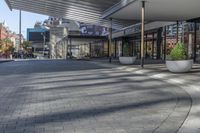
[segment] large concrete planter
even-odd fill
[[[120,63],[125,65],[129,65],[133,64],[136,60],[136,57],[119,57],[119,59]]]
[[[191,69],[193,64],[193,60],[179,60],[175,61],[166,61],[166,65],[168,69],[170,72],[179,73],[189,72]]]

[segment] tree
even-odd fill
[[[172,50],[170,54],[171,59],[174,60],[185,60],[187,58],[187,54],[186,49],[184,45],[185,44],[179,43],[178,42]]]
[[[31,46],[32,45],[30,41],[24,41],[21,45],[23,49],[23,50],[27,52]]]
[[[3,45],[3,41],[1,39],[0,41],[0,52],[2,52]]]
[[[5,39],[0,40],[0,51],[1,53],[6,55],[6,58],[9,56],[7,55],[13,52],[13,43],[9,38],[5,38]]]

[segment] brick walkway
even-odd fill
[[[52,61],[23,61],[0,64],[0,133],[150,133],[152,132],[156,133],[160,132],[171,133],[175,133],[181,126],[187,116],[191,106],[191,100],[189,95],[182,89],[178,87],[156,79],[152,79],[142,74],[133,74],[126,71],[120,70],[116,67],[109,67],[100,65],[85,61]]]

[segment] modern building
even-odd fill
[[[36,2],[33,0],[26,1],[6,0],[7,3],[10,9],[19,9],[32,12],[54,16],[62,17],[70,20],[74,20],[78,22],[82,22],[91,24],[104,26],[109,28],[119,30],[115,31],[110,30],[109,39],[108,52],[110,57],[114,53],[119,56],[123,55],[123,45],[128,45],[130,50],[129,50],[131,55],[135,55],[139,58],[163,59],[164,61],[166,58],[170,48],[177,42],[183,42],[187,46],[189,55],[196,61],[199,57],[200,45],[199,47],[200,40],[199,27],[200,14],[199,16],[200,7],[199,9],[200,1],[194,0],[172,0],[145,0],[147,1],[139,0],[110,0],[92,1],[88,2],[84,1],[61,1],[63,2],[52,1]],[[32,8],[27,8],[23,5],[32,5]],[[54,7],[54,12],[51,11],[51,7]],[[47,8],[40,8],[43,6]],[[38,6],[39,2],[41,6]],[[47,7],[45,5],[49,6]]]
[[[124,38],[123,42],[129,43],[130,47],[136,47],[133,48],[136,52],[137,57],[140,58],[142,53],[144,58],[148,58],[161,59],[165,60],[171,48],[178,42],[184,43],[187,48],[188,53],[189,57],[194,59],[195,61],[199,61],[199,42],[198,38],[199,28],[199,23],[198,25],[200,15],[198,13],[199,9],[198,6],[200,2],[195,0],[189,1],[184,0],[182,1],[178,0],[172,1],[161,1],[157,0],[151,1],[152,0],[142,1],[135,1],[129,0],[131,1],[122,1],[106,10],[107,11],[103,13],[102,18],[106,19],[110,18],[114,19],[127,20],[137,21],[142,22],[137,25],[133,25],[132,27],[128,27],[121,30],[125,33],[120,35],[119,36],[120,32],[114,34],[119,34],[112,39]],[[167,23],[170,21],[171,23]],[[123,55],[123,49],[122,52]]]
[[[39,55],[44,55],[49,56],[49,41],[50,37],[49,34],[49,30],[42,28],[28,28],[27,31],[27,41],[30,41],[32,45],[33,51],[33,52],[36,56]]]
[[[71,53],[73,57],[81,58],[88,57],[107,57],[108,55],[108,38],[107,36],[109,32],[108,33],[108,28],[101,26],[83,23],[77,22],[72,22],[75,23],[77,26],[76,30],[72,25],[69,25],[69,29],[68,33],[69,33],[67,38],[68,46],[68,51],[69,55]]]
[[[109,42],[107,41],[108,29],[105,27],[88,24],[83,23],[66,19],[58,19],[51,17],[49,19],[44,22],[50,29],[50,52],[51,58],[65,58],[69,57],[82,58],[91,56],[96,57],[102,57],[106,55],[107,56],[104,49],[105,49],[103,44]]]

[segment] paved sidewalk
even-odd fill
[[[178,131],[186,119],[191,108],[191,99],[187,92],[180,87],[158,79],[151,78],[144,73],[134,71],[128,67],[123,67],[115,65],[102,64],[86,61],[47,60],[49,61],[25,61],[5,63],[0,66],[0,85],[0,133],[174,133]]]
[[[179,133],[200,133],[200,108],[200,76],[199,78],[200,72],[200,64],[195,64],[190,72],[181,74],[170,73],[167,69],[165,65],[159,64],[155,65],[145,65],[145,68],[143,69],[140,68],[140,66],[123,66],[119,65],[119,64],[117,65],[122,67],[117,68],[120,70],[121,70],[144,75],[144,74],[151,78],[156,79],[158,79],[170,84],[172,84],[180,87],[187,92],[190,96],[192,100],[192,106],[187,118],[183,125],[179,131]],[[107,63],[103,64],[99,62],[93,62],[99,64],[106,66],[107,65],[112,65],[113,67],[113,64],[109,64]]]

